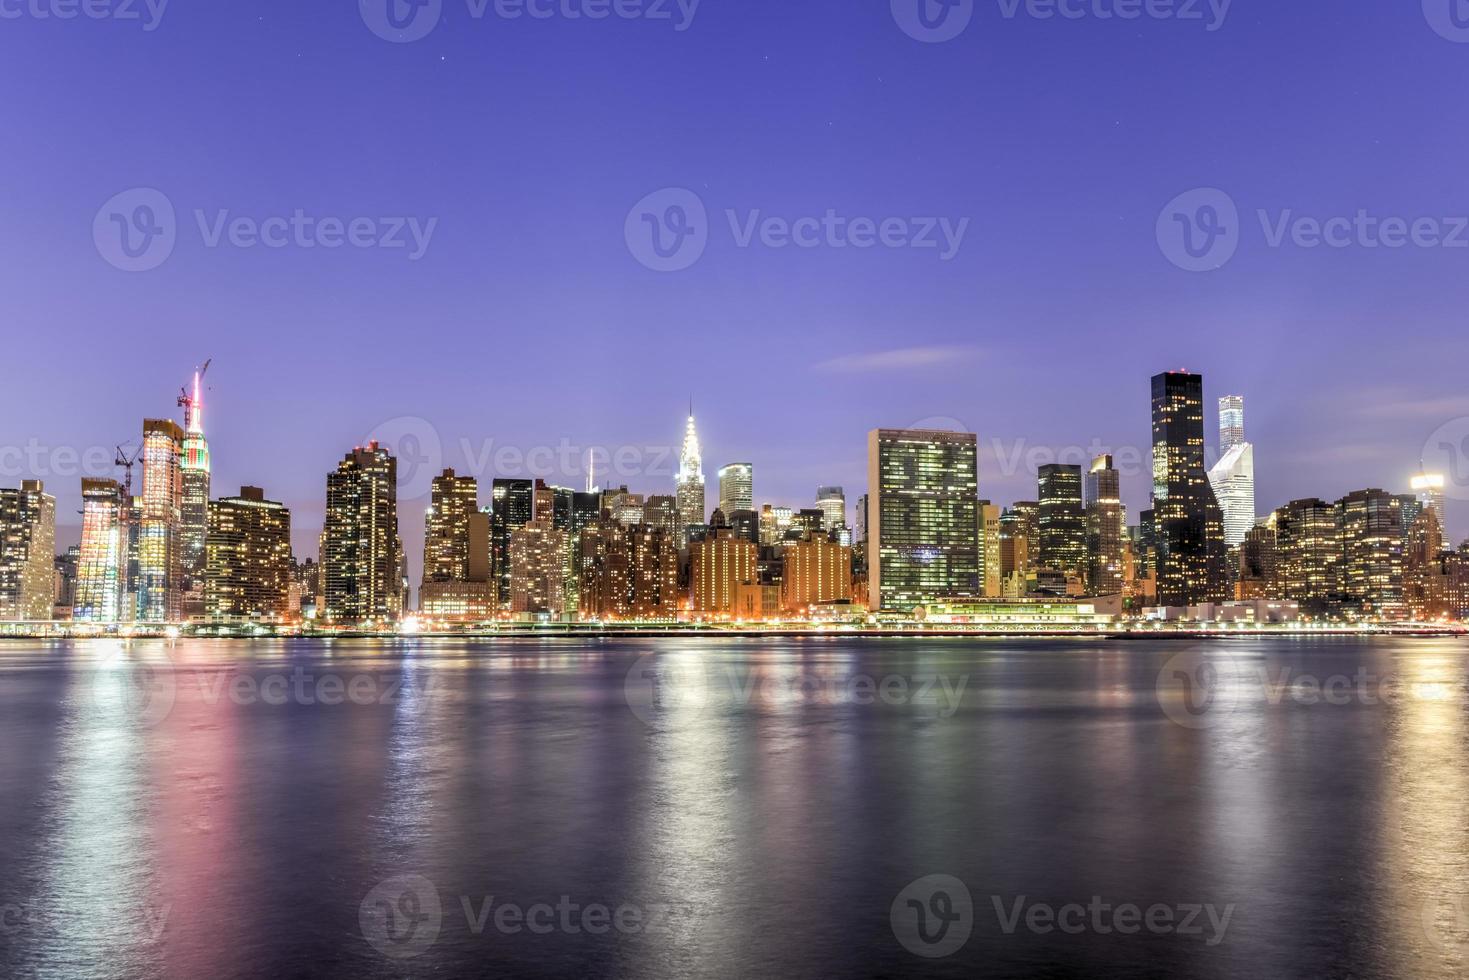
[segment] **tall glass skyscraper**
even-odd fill
[[[204,592],[212,465],[208,443],[203,431],[202,371],[196,371],[193,380],[192,394],[180,397],[179,402],[186,410],[181,462],[182,494],[180,533],[183,570],[184,612],[189,618],[204,615]]]
[[[868,567],[869,609],[907,612],[934,601],[981,595],[979,544],[977,438],[975,434],[942,431],[877,429],[869,433]]]
[[[1103,455],[1094,459],[1086,477],[1086,522],[1087,586],[1090,594],[1098,596],[1122,593],[1124,584],[1123,563],[1125,520],[1120,491],[1120,472],[1114,468],[1112,455]]]
[[[1226,590],[1223,515],[1205,470],[1202,376],[1184,372],[1166,372],[1152,378],[1153,480],[1153,506],[1156,554],[1157,603],[1161,606],[1184,606],[1223,599]]]
[[[719,483],[719,509],[723,511],[727,518],[737,511],[754,511],[753,482],[753,465],[749,463],[731,463],[721,468],[718,473]]]
[[[1068,573],[1082,571],[1086,564],[1086,525],[1084,512],[1081,466],[1067,464],[1047,464],[1038,468],[1038,529],[1041,567]]]
[[[1219,399],[1220,459],[1209,471],[1209,482],[1214,491],[1223,515],[1225,545],[1230,548],[1239,547],[1256,521],[1256,507],[1253,445],[1245,440],[1244,401],[1242,396],[1232,395]]]
[[[94,623],[115,623],[122,619],[122,605],[126,588],[127,506],[123,487],[116,480],[84,478],[82,482],[83,507],[81,540],[73,614],[74,621]]]
[[[183,618],[184,577],[182,526],[183,485],[182,460],[184,432],[173,420],[150,419],[144,421],[144,436],[140,459],[143,471],[138,525],[137,552],[138,570],[136,620],[147,623],[177,623]]]

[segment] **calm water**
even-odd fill
[[[1051,976],[1056,977],[1463,977],[1469,969],[1469,729],[1464,640],[1023,641],[1019,640],[653,640],[0,644],[0,975],[52,977],[436,976],[635,977]]]

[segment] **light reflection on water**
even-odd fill
[[[1186,644],[1154,642],[664,638],[621,641],[285,641],[0,645],[0,960],[0,976],[464,975],[682,977],[889,975],[1327,976],[1462,977],[1469,962],[1469,791],[1463,640],[1235,640],[1200,652],[1275,677],[1396,677],[1410,693],[1393,703],[1310,703],[1240,685],[1217,713],[1193,718],[1160,701],[1160,676]],[[1095,895],[1114,902],[1234,904],[1228,935],[1215,947],[1187,937],[1004,933],[994,902],[1085,902]],[[956,875],[975,897],[973,936],[950,959],[920,960],[897,943],[888,920],[893,898],[916,877]],[[656,911],[657,931],[503,931],[475,910],[569,900]],[[405,876],[427,883],[440,919],[422,950],[365,934],[395,914],[425,909],[373,891]],[[269,678],[361,682],[371,698],[264,700]],[[855,697],[888,679],[890,696]]]

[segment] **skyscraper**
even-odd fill
[[[1381,489],[1370,489],[1351,493],[1336,503],[1336,517],[1340,543],[1340,561],[1337,569],[1336,588],[1341,610],[1359,618],[1379,620],[1402,618],[1405,612],[1403,601],[1403,542],[1399,501]]]
[[[433,480],[429,507],[425,515],[423,578],[419,593],[419,610],[435,619],[474,621],[488,619],[498,608],[498,582],[494,579],[489,514],[479,507],[477,481],[474,477],[457,475],[451,468]]]
[[[680,521],[684,534],[691,527],[704,526],[706,519],[705,487],[700,446],[695,426],[695,421],[691,406],[686,425],[676,484],[676,492]]]
[[[396,458],[375,442],[349,452],[328,477],[323,556],[326,604],[324,618],[335,623],[348,625],[395,620],[402,614],[402,547],[398,529]]]
[[[1224,599],[1226,580],[1223,515],[1204,469],[1203,377],[1185,372],[1167,372],[1152,378],[1153,482],[1153,513],[1156,553],[1157,604],[1164,606],[1184,606]]]
[[[534,517],[534,485],[530,479],[497,478],[492,481],[492,538],[493,550],[492,563],[499,580],[498,603],[507,608],[511,600],[509,541],[514,531],[529,522]]]
[[[729,616],[735,611],[737,586],[758,582],[757,565],[760,550],[757,545],[725,528],[712,529],[704,538],[690,542],[691,605],[695,612]]]
[[[974,434],[941,431],[874,429],[868,437],[869,519],[868,581],[870,609],[910,612],[916,607],[950,598],[978,596],[982,587],[979,579],[977,438]]]
[[[1000,529],[1000,508],[987,500],[980,500],[977,512],[980,535],[979,555],[981,572],[982,594],[990,598],[1002,596],[1002,571]]]
[[[1411,488],[1419,503],[1421,508],[1433,507],[1437,513],[1441,527],[1445,521],[1444,502],[1446,479],[1442,473],[1420,473],[1411,480]]]
[[[851,548],[832,540],[824,534],[811,534],[802,540],[785,545],[784,550],[781,587],[781,608],[794,612],[809,612],[811,608],[825,603],[850,602],[852,595],[852,577]]]
[[[823,529],[829,532],[847,528],[846,500],[843,488],[839,486],[822,486],[817,489],[816,504],[823,514]]]
[[[122,620],[122,606],[126,588],[127,508],[123,487],[116,480],[83,478],[82,483],[83,504],[81,544],[76,591],[72,616],[74,622],[113,623]]]
[[[567,611],[565,583],[568,569],[568,540],[566,532],[556,529],[551,520],[538,518],[521,525],[512,532],[509,543],[511,600],[511,612],[559,617]]]
[[[1120,473],[1113,467],[1113,456],[1103,455],[1094,459],[1086,476],[1086,527],[1087,587],[1090,594],[1096,596],[1113,595],[1123,592],[1124,579],[1123,570],[1125,527],[1125,518],[1121,500]]]
[[[1341,543],[1335,507],[1318,498],[1304,498],[1292,501],[1276,511],[1273,516],[1276,531],[1275,566],[1277,579],[1276,598],[1297,602],[1303,612],[1319,616],[1331,611],[1336,596],[1338,568],[1341,560]]]
[[[1046,464],[1038,468],[1038,527],[1041,567],[1067,573],[1083,573],[1086,567],[1086,533],[1081,466],[1066,464]]]
[[[184,433],[175,421],[151,419],[144,422],[144,436],[140,459],[143,470],[138,519],[136,620],[147,623],[177,623],[183,618],[184,577],[181,527],[183,495],[181,459]]]
[[[209,447],[203,428],[202,378],[208,367],[208,363],[194,374],[192,392],[181,395],[178,402],[186,410],[181,462],[182,496],[180,531],[183,572],[184,614],[188,618],[204,615],[205,566],[207,561],[206,542],[209,531],[209,510],[211,487],[211,460]]]
[[[1244,401],[1243,396],[1231,395],[1219,399],[1220,448],[1221,457],[1209,472],[1209,481],[1222,512],[1225,545],[1229,548],[1239,547],[1255,522],[1256,514],[1254,459],[1254,446],[1245,440]]]
[[[239,495],[210,502],[205,581],[205,614],[210,621],[224,623],[285,622],[291,617],[290,594],[295,567],[292,560],[290,511],[281,503],[266,500],[260,488],[242,487]]]
[[[49,621],[53,616],[55,553],[55,498],[45,492],[43,482],[36,480],[25,480],[19,489],[0,489],[0,620]]]
[[[731,463],[718,470],[719,488],[719,499],[718,508],[728,515],[741,510],[754,510],[753,485],[753,466],[749,463]]]

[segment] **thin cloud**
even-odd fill
[[[847,355],[816,363],[816,370],[831,373],[860,373],[908,370],[938,366],[972,359],[980,353],[977,348],[962,346],[925,346]]]

